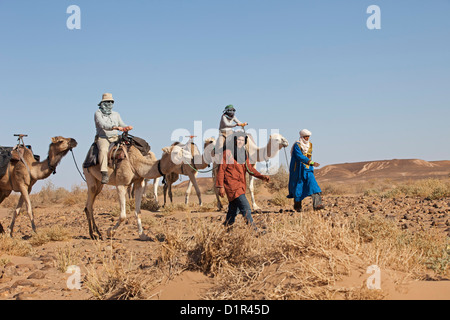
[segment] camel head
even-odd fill
[[[173,145],[169,147],[165,147],[162,149],[163,153],[163,158],[168,156],[170,160],[176,165],[178,165],[184,162],[185,163],[190,163],[192,157],[191,153],[187,150],[177,145]]]
[[[59,136],[51,138],[52,142],[50,145],[49,150],[49,157],[59,157],[61,158],[66,155],[68,151],[69,151],[77,146],[77,142],[75,139],[71,138],[66,138]]]
[[[289,145],[289,141],[280,134],[276,133],[277,134],[273,134],[270,136],[270,140],[275,146],[279,146],[279,150],[280,149],[283,147],[288,147]]]
[[[205,139],[204,145],[203,156],[202,156],[204,161],[208,164],[209,164],[212,162],[215,155],[215,150],[216,140],[214,137],[210,137],[210,138]]]
[[[213,137],[212,137],[205,139],[204,145],[204,149],[205,149],[210,145],[215,145],[216,141],[217,140]]]

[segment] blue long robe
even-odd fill
[[[294,198],[295,202],[300,202],[305,198],[313,194],[321,192],[314,175],[314,166],[307,166],[310,160],[310,159],[303,154],[298,143],[297,142],[294,146],[291,158],[289,174],[289,194],[286,198]]]

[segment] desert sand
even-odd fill
[[[187,226],[195,219],[218,225],[224,221],[225,211],[217,212],[213,205],[199,210],[194,192],[191,196],[192,206],[179,209],[174,205],[170,211],[154,212],[142,209],[142,218],[145,231],[156,235],[155,241],[142,241],[138,239],[134,214],[130,212],[127,221],[112,239],[93,241],[89,237],[84,209],[83,192],[75,195],[81,200],[50,203],[46,202],[34,204],[36,223],[39,231],[60,227],[66,234],[62,240],[34,242],[28,217],[22,213],[17,219],[14,235],[15,247],[32,244],[30,252],[20,255],[12,250],[8,251],[5,244],[0,249],[0,299],[7,300],[21,299],[42,300],[78,300],[97,299],[93,289],[88,287],[88,278],[91,286],[96,276],[120,259],[126,265],[133,265],[137,270],[150,273],[162,261],[161,254],[170,242],[173,229],[186,234],[191,232]],[[396,197],[386,198],[373,193],[334,195],[324,193],[324,203],[327,208],[319,213],[312,211],[310,200],[305,200],[304,215],[320,215],[321,219],[344,219],[357,215],[378,216],[393,222],[404,232],[430,232],[449,237],[449,232],[450,197],[430,200],[418,197]],[[445,270],[438,275],[430,270],[423,273],[418,279],[405,272],[381,267],[381,289],[365,290],[365,296],[339,294],[353,288],[365,288],[370,275],[358,257],[347,255],[349,269],[328,285],[334,294],[328,298],[337,300],[346,299],[422,300],[450,300],[450,276],[448,264],[444,266]],[[320,185],[331,182],[346,185],[363,181],[411,179],[433,177],[449,180],[450,161],[430,162],[414,160],[391,161],[335,165],[323,168],[316,173]],[[218,283],[215,277],[210,273],[187,269],[164,273],[151,280],[143,298],[153,300],[199,300],[212,297],[207,292],[217,287]],[[260,213],[254,213],[255,221],[277,220],[283,217],[294,217],[300,213],[293,212],[291,204],[274,205],[271,201],[273,194],[264,187],[259,187],[257,195],[258,204],[263,208]],[[95,207],[97,224],[105,237],[107,228],[111,227],[117,218],[118,203],[111,191],[112,197],[99,199]],[[68,264],[73,264],[80,267],[81,289],[72,289],[68,283],[74,274],[63,272]],[[214,204],[215,197],[211,192],[212,182],[210,178],[200,178],[199,183],[204,194],[204,203]],[[13,200],[0,206],[0,222],[6,228],[10,223]],[[175,186],[174,203],[183,204],[185,182]],[[277,284],[272,284],[273,279],[267,282],[267,290],[277,290]],[[274,264],[263,271],[271,273],[271,268],[282,268]],[[108,266],[103,259],[112,258]],[[163,196],[159,193],[159,203],[163,202]]]

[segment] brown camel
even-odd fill
[[[24,202],[26,202],[27,212],[31,222],[32,231],[36,232],[36,228],[34,220],[33,212],[29,194],[34,184],[39,180],[45,179],[55,172],[57,166],[68,151],[77,146],[76,140],[59,136],[51,138],[47,159],[41,162],[36,161],[31,150],[22,146],[18,148],[23,151],[23,155],[19,161],[10,161],[8,171],[0,180],[0,204],[13,191],[21,193],[19,200],[13,215],[8,234],[12,235],[16,217],[18,216]]]
[[[247,147],[250,163],[254,166],[258,162],[268,161],[270,159],[275,157],[281,149],[287,147],[289,144],[287,139],[280,134],[272,134],[269,138],[268,142],[266,146],[261,148],[257,146],[253,138],[250,134],[247,134],[249,138],[248,140]],[[251,175],[249,175],[249,190],[251,195],[252,205],[253,210],[260,210],[259,206],[256,204],[254,194],[254,177]],[[223,208],[218,192],[217,188],[214,188],[216,196],[218,208],[219,212]],[[215,184],[218,168],[216,164],[213,171],[213,180]],[[216,156],[215,162],[219,161]]]
[[[165,178],[166,181],[164,185],[164,206],[166,203],[166,196],[168,192],[170,200],[173,203],[172,192],[171,187],[174,182],[178,180],[180,174],[189,176],[189,183],[185,195],[185,203],[188,204],[189,202],[189,198],[192,186],[194,186],[199,201],[199,205],[202,206],[201,192],[196,181],[196,177],[199,171],[204,169],[208,167],[212,162],[212,157],[207,155],[211,155],[211,149],[214,148],[215,143],[215,139],[211,137],[205,140],[204,145],[204,150],[203,155],[201,155],[196,145],[192,144],[192,148],[191,153],[193,156],[191,162],[183,163],[177,166],[173,169],[171,173],[166,175]]]
[[[152,240],[152,238],[146,235],[143,231],[140,216],[140,209],[143,191],[143,183],[144,179],[154,179],[170,171],[175,166],[185,159],[190,159],[190,154],[181,148],[176,146],[167,148],[163,148],[163,155],[161,160],[154,159],[150,156],[143,156],[141,152],[134,146],[130,146],[129,151],[125,151],[126,157],[122,161],[118,163],[115,169],[109,167],[109,180],[108,184],[116,186],[118,193],[121,213],[118,222],[108,230],[108,236],[112,237],[119,226],[126,218],[126,198],[127,188],[133,184],[135,185],[135,214],[137,221],[139,238],[142,240]],[[89,234],[92,239],[103,238],[95,223],[93,207],[97,195],[101,192],[102,188],[100,166],[98,165],[84,169],[84,174],[87,180],[88,192],[86,206],[84,210],[87,217],[89,228]]]

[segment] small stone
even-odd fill
[[[35,284],[31,281],[27,280],[17,280],[11,287],[11,288],[24,287],[33,287],[34,285]]]
[[[41,271],[37,271],[35,272],[30,275],[29,275],[27,279],[44,279],[45,277],[45,273]]]
[[[28,293],[19,293],[14,296],[14,298],[17,300],[37,300],[38,298],[38,296],[34,294]]]

